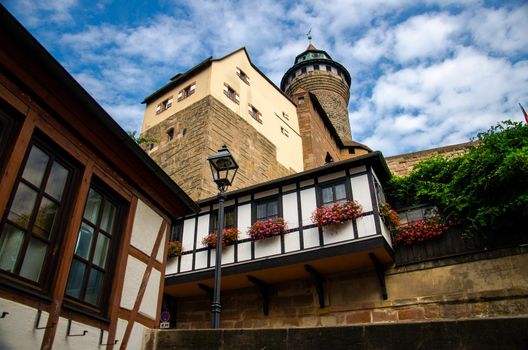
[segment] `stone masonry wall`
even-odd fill
[[[326,308],[319,308],[317,295],[314,287],[309,279],[297,280],[271,286],[269,315],[264,317],[261,303],[255,289],[249,288],[222,292],[222,300],[221,328],[270,328],[313,327],[394,322],[429,321],[510,316],[528,316],[528,248],[518,248],[511,251],[487,252],[477,258],[466,257],[464,261],[448,260],[416,264],[386,270],[388,299],[383,301],[375,271],[352,272],[324,277]],[[178,299],[176,321],[177,329],[201,329],[210,327],[210,301],[206,296]]]
[[[285,93],[291,97],[300,87],[316,95],[319,101],[329,117],[343,142],[352,140],[348,111],[349,93],[349,87],[341,78],[332,73],[321,71],[312,71],[301,75],[293,80],[287,87]]]
[[[293,169],[288,169],[277,161],[277,151],[274,145],[248,123],[213,97],[209,96],[173,115],[145,132],[141,136],[151,136],[158,139],[154,149],[148,151],[149,145],[143,145],[144,149],[179,186],[194,200],[204,199],[217,194],[217,189],[212,179],[207,158],[226,144],[240,166],[232,190],[257,184],[294,173]],[[174,136],[172,140],[168,139],[167,130],[174,128]]]
[[[409,174],[417,163],[438,155],[450,158],[462,155],[468,151],[468,148],[476,144],[473,142],[468,142],[459,144],[436,148],[405,154],[387,157],[385,159],[389,168],[394,175],[401,176],[405,176]]]

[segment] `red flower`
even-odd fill
[[[316,209],[312,215],[312,221],[320,227],[328,225],[337,224],[343,224],[348,221],[358,218],[362,212],[362,207],[357,201],[347,200],[340,203],[334,203],[330,206],[324,206]]]
[[[249,229],[249,234],[253,240],[259,240],[287,233],[287,226],[285,220],[282,218],[274,218],[255,222]]]
[[[227,229],[224,229],[222,233],[222,247],[228,246],[234,244],[238,240],[239,232],[238,228],[231,228]],[[217,233],[211,233],[202,239],[202,244],[211,248],[216,248],[217,242]]]

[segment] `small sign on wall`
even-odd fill
[[[160,322],[160,329],[166,329],[170,328],[170,322]]]
[[[170,319],[170,313],[167,311],[165,311],[161,313],[160,318],[160,329],[166,329],[170,328],[170,322],[168,322]]]

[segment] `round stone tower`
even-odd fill
[[[350,88],[351,78],[349,73],[342,65],[335,61],[324,51],[317,49],[310,43],[306,50],[295,58],[295,64],[286,72],[281,81],[281,88],[290,99],[296,91],[301,88],[315,95],[328,116],[332,122],[342,141],[344,142],[352,140],[348,112],[348,106],[350,94]]]

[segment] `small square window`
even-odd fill
[[[261,120],[262,115],[261,114],[254,106],[250,105],[248,105],[248,111],[251,116],[260,123],[262,123],[262,118]]]
[[[347,199],[347,193],[345,183],[346,182],[342,181],[326,185],[320,185],[321,203],[322,205],[326,205],[334,203],[343,201]]]
[[[327,65],[326,66],[326,71],[331,72],[332,68],[331,70],[331,66]]]
[[[156,110],[156,114],[159,114],[171,107],[173,99],[173,97],[171,96],[163,101],[159,104],[157,105]]]
[[[224,85],[224,94],[235,103],[239,104],[240,100],[240,98],[237,92],[227,84],[225,82]]]
[[[289,137],[288,130],[285,128],[281,126],[281,133],[287,137]]]
[[[259,200],[255,204],[255,217],[256,221],[278,218],[280,216],[278,199],[279,198],[275,197]]]
[[[301,74],[303,74],[307,72],[307,68],[306,67],[302,67],[301,70]]]
[[[303,98],[302,96],[298,98],[298,105],[302,105],[304,102],[304,96]]]
[[[245,83],[249,85],[250,84],[249,80],[250,82],[249,76],[243,71],[239,68],[237,66],[236,71],[236,72],[240,79],[245,82]]]
[[[235,208],[236,207],[233,206],[225,208],[224,215],[224,227],[225,229],[234,228],[236,227],[235,216]],[[210,232],[215,234],[218,230],[218,211],[215,211],[211,213],[210,220]]]
[[[289,120],[289,116],[285,113],[283,112],[282,114],[284,119],[285,118],[287,120]]]
[[[196,84],[197,83],[192,83],[183,89],[179,91],[178,96],[178,101],[180,101],[188,97],[194,93],[195,92]]]
[[[314,65],[313,68],[314,66],[314,70],[319,70],[319,65]]]

